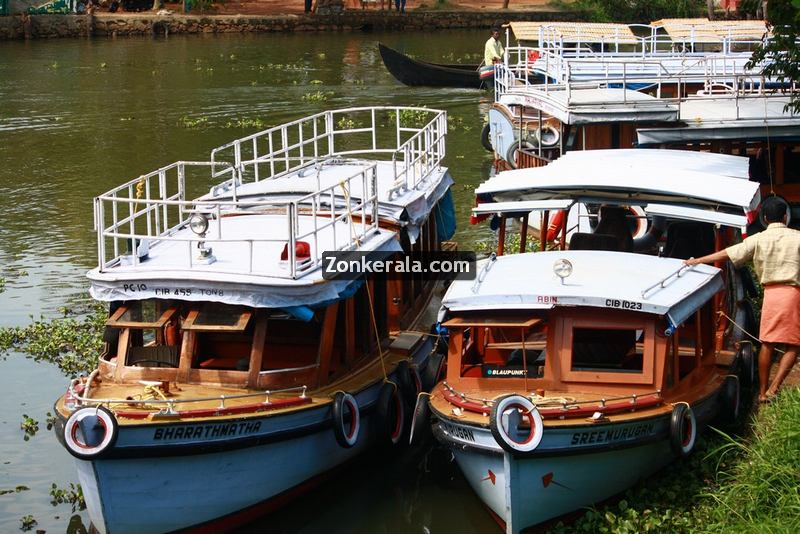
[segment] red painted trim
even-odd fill
[[[605,414],[639,410],[663,404],[662,398],[653,394],[643,398],[638,396],[634,405],[630,399],[603,405],[581,406],[565,409],[560,407],[554,408],[540,408],[539,412],[543,418],[587,417],[597,412]],[[463,400],[456,394],[446,391],[443,396],[447,401],[465,410],[476,413],[480,413],[488,415],[491,411],[491,407],[471,401]]]
[[[295,397],[297,398],[279,399],[266,403],[266,402],[221,408],[212,408],[178,411],[176,412],[178,416],[190,418],[197,417],[206,417],[258,412],[269,411],[286,407],[306,404],[310,404],[313,400],[309,397]],[[114,410],[116,416],[132,419],[145,419],[154,414],[154,412],[148,412],[125,410]]]

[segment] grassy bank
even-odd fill
[[[790,388],[783,391],[773,404],[760,408],[749,435],[734,437],[710,429],[693,455],[668,467],[659,474],[627,492],[622,500],[591,511],[571,525],[558,525],[553,532],[607,532],[611,533],[658,532],[700,533],[739,532],[800,532],[800,388]]]

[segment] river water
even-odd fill
[[[84,273],[96,264],[91,199],[113,186],[177,160],[206,160],[214,147],[256,131],[327,109],[373,105],[417,105],[448,110],[451,125],[445,163],[452,170],[459,226],[456,237],[462,250],[489,239],[488,230],[467,225],[474,187],[488,175],[491,159],[478,142],[483,117],[492,96],[485,91],[404,87],[384,69],[376,47],[379,41],[422,58],[440,62],[478,63],[486,35],[481,31],[440,31],[429,33],[343,33],[213,36],[0,42],[0,275],[7,281],[0,295],[0,326],[21,326],[42,315],[49,318],[88,296]],[[345,469],[319,488],[245,530],[249,532],[492,532],[498,529],[443,450],[431,445],[402,452],[395,457],[372,455]],[[19,532],[22,516],[33,515],[39,528],[48,532],[79,532],[89,524],[85,512],[72,512],[69,505],[50,505],[50,484],[66,487],[77,479],[71,458],[44,427],[47,413],[68,382],[56,367],[13,353],[0,363],[0,492],[22,486],[30,489],[0,495],[0,532]],[[23,413],[39,421],[40,431],[27,443],[20,428]],[[304,94],[325,91],[328,101],[307,103]]]

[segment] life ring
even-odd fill
[[[544,124],[541,129],[538,129],[533,132],[533,136],[537,143],[543,147],[553,147],[559,143],[560,137],[560,133],[558,129],[549,124]]]
[[[427,394],[421,394],[417,396],[412,418],[409,437],[409,444],[412,445],[416,442],[421,441],[421,437],[424,433],[426,426],[429,422],[430,418],[429,395]]]
[[[481,145],[489,152],[493,152],[494,149],[492,145],[490,136],[491,132],[490,124],[487,122],[484,126],[481,132],[480,137]]]
[[[691,407],[684,403],[675,404],[672,411],[670,425],[670,445],[674,453],[679,457],[685,457],[689,455],[693,449],[696,441],[697,431],[696,419]]]
[[[566,223],[567,217],[567,210],[556,210],[551,217],[548,225],[546,237],[548,242],[551,242],[561,235],[561,231]]]
[[[401,441],[405,428],[405,405],[400,388],[391,383],[385,382],[379,393],[377,409],[375,414],[380,437],[392,445],[397,445]]]
[[[98,407],[84,407],[74,412],[66,421],[63,434],[65,445],[69,452],[77,458],[87,460],[95,458],[101,455],[115,444],[118,433],[118,425],[114,416],[108,409],[98,405]]]
[[[514,169],[518,168],[519,164],[516,160],[517,154],[520,148],[530,150],[536,148],[532,144],[524,140],[520,141],[519,140],[512,142],[505,155],[505,161]]]
[[[540,57],[540,52],[537,50],[529,50],[527,53],[527,59],[528,63],[535,63]]]
[[[180,346],[182,340],[182,336],[179,329],[177,319],[170,319],[164,327],[164,340],[166,345],[171,346]]]
[[[720,412],[722,419],[725,423],[732,424],[738,419],[740,406],[740,389],[738,376],[732,375],[726,376],[721,389],[719,398],[720,402]]]
[[[490,427],[492,434],[499,445],[509,453],[528,453],[537,448],[543,438],[543,424],[541,416],[535,405],[527,398],[520,395],[513,394],[501,397],[494,402],[490,414]],[[522,418],[527,419],[529,426],[527,435],[521,440],[517,439],[516,432],[512,432],[504,426],[503,421],[504,417],[514,411],[520,414]]]
[[[397,381],[405,399],[409,399],[409,402],[412,402],[422,390],[422,384],[420,376],[416,366],[410,364],[409,360],[403,360],[397,366],[396,371]]]
[[[628,208],[635,220],[631,233],[634,241],[642,239],[648,232],[647,215],[643,208],[639,206],[629,206]]]
[[[342,448],[351,448],[357,443],[360,431],[360,414],[358,404],[354,396],[349,393],[339,391],[335,394],[332,406],[333,429],[336,440]],[[349,422],[347,419],[349,415]]]

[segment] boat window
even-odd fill
[[[248,310],[236,309],[230,306],[216,305],[212,306],[206,306],[199,310],[190,313],[184,322],[182,328],[185,330],[208,331],[218,331],[241,332],[245,330],[252,316],[252,312]]]
[[[571,370],[575,371],[643,373],[643,345],[638,342],[642,336],[642,330],[632,329],[584,328],[574,328],[572,338],[572,353]]]
[[[470,326],[462,330],[462,341],[461,376],[477,378],[539,378],[543,376],[546,353],[546,335],[545,322],[539,319],[524,322],[524,326],[517,325],[509,326]]]
[[[318,350],[322,328],[322,321],[325,310],[313,310],[313,316],[307,321],[299,319],[281,310],[271,310],[267,322],[267,335],[264,347],[261,370],[265,371],[297,368],[316,365],[318,356]]]
[[[103,337],[109,342],[108,360],[119,355],[117,345],[120,338],[119,332],[127,329],[127,345],[123,347],[126,366],[149,367],[178,367],[180,336],[178,330],[178,308],[173,301],[147,300],[126,302],[117,307],[106,322],[107,330]]]
[[[192,359],[192,367],[209,370],[248,371],[253,341],[254,323],[250,320],[253,314],[252,310],[219,304],[212,304],[189,312],[183,323],[183,330],[195,332],[194,352]]]

